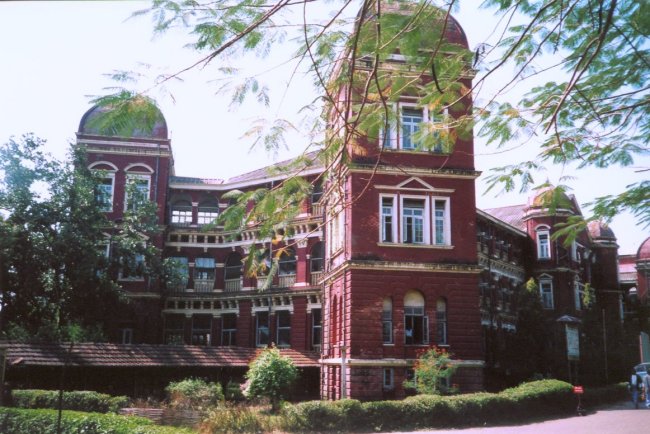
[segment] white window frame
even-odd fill
[[[390,104],[389,110],[395,118],[388,121],[388,134],[386,134],[385,127],[385,122],[380,126],[379,143],[379,148],[387,149],[409,151],[426,151],[417,144],[413,147],[408,148],[404,148],[402,130],[402,111],[404,108],[409,109],[417,109],[422,111],[422,123],[427,123],[432,124],[438,122],[444,122],[446,116],[448,116],[448,108],[445,106],[440,114],[440,120],[437,115],[432,115],[427,106],[420,106],[417,102],[411,101],[400,101],[402,102]],[[430,151],[434,153],[443,153],[444,149],[441,142],[441,146]]]
[[[322,336],[322,308],[317,309],[312,309],[311,322],[312,333],[311,340],[311,348],[320,348],[322,344],[323,337]],[[315,318],[314,311],[319,311],[320,321],[317,325]],[[318,344],[315,339],[318,335]]]
[[[436,336],[437,344],[445,346],[449,344],[448,335],[448,302],[443,298],[441,298],[436,301]],[[445,309],[440,309],[442,305]]]
[[[291,312],[288,310],[279,310],[275,312],[276,326],[276,337],[275,342],[279,348],[289,348],[291,345]],[[280,335],[281,331],[288,331],[288,343],[280,344]],[[280,326],[280,321],[281,315],[285,315],[285,313],[288,317],[289,321],[289,326]]]
[[[145,272],[146,266],[145,255],[142,253],[136,253],[133,258],[136,266],[141,263],[142,265],[143,274],[141,275],[123,276],[123,268],[121,265],[121,258],[120,261],[120,267],[118,275],[118,280],[123,281],[144,281],[145,279],[144,270]]]
[[[97,173],[97,176],[100,180],[109,179],[111,180],[111,186],[109,196],[106,202],[101,205],[103,205],[101,209],[102,212],[113,212],[114,205],[115,185],[115,172],[102,171],[102,173]]]
[[[542,306],[545,310],[550,310],[554,309],[554,293],[553,281],[551,277],[543,277],[539,279],[539,287],[540,295]]]
[[[394,388],[394,368],[384,368],[382,373],[383,377],[382,382],[383,386],[383,390],[393,390]]]
[[[221,316],[221,346],[236,346],[237,320],[237,315],[233,313],[228,313]],[[235,328],[225,328],[224,323],[224,319],[225,315],[233,315],[235,323]],[[227,336],[228,338],[228,343],[225,343],[227,339],[223,339]]]
[[[120,343],[123,344],[132,344],[133,342],[133,328],[121,328],[120,331]]]
[[[417,110],[421,111],[422,117],[421,116],[422,121],[417,125],[417,130],[419,131],[421,127],[421,124],[429,122],[429,115],[427,107],[420,107],[414,103],[400,103],[398,106],[398,126],[397,131],[399,132],[398,137],[398,143],[399,149],[407,151],[414,151],[421,150],[420,144],[416,143],[411,137],[411,143],[413,146],[407,148],[404,146],[404,142],[403,125],[404,127],[403,116],[404,118],[403,111],[404,109],[411,110]],[[409,135],[410,137],[417,132],[411,132]]]
[[[381,194],[379,196],[379,211],[380,219],[379,236],[380,242],[385,243],[398,243],[398,234],[397,230],[399,226],[397,220],[397,195]],[[383,199],[392,199],[392,204],[390,217],[392,217],[391,240],[393,241],[385,241],[386,237],[386,231],[384,217],[389,214],[384,214]]]
[[[540,226],[535,229],[536,233],[537,257],[540,260],[547,260],[552,259],[551,250],[550,228],[547,226]],[[542,244],[542,237],[545,237],[545,244]],[[542,247],[545,246],[545,248]]]
[[[575,311],[582,311],[584,308],[583,302],[585,290],[585,285],[581,283],[576,279],[574,282],[574,295]]]
[[[393,321],[393,311],[392,300],[389,298],[383,300],[382,305],[381,329],[382,331],[382,344],[387,345],[394,344]],[[389,332],[386,340],[386,338],[385,331]]]
[[[450,201],[448,197],[431,197],[432,234],[432,244],[437,245],[451,245],[451,226],[450,205]],[[436,211],[436,202],[444,202],[443,229],[442,240],[441,244],[437,242],[438,234],[436,224],[437,220]]]
[[[197,208],[197,225],[204,225],[213,224],[219,215],[219,210],[218,205],[212,204],[204,204],[200,203]]]
[[[141,174],[127,173],[126,178],[125,190],[124,199],[124,209],[125,211],[129,210],[129,202],[128,187],[130,183],[136,180],[145,180],[147,183],[147,200],[151,202],[151,174]]]
[[[400,207],[399,212],[400,236],[400,241],[402,244],[417,245],[424,245],[431,244],[431,233],[430,196],[400,195],[399,203]],[[423,201],[423,233],[422,242],[406,243],[404,237],[405,233],[404,232],[405,228],[403,227],[405,218],[404,211],[404,200],[419,200]]]
[[[170,223],[173,225],[182,226],[186,226],[192,224],[193,212],[193,207],[191,202],[185,201],[177,201],[171,206],[171,210]],[[186,203],[190,203],[189,207],[186,205],[180,205]]]
[[[267,347],[269,344],[271,339],[270,332],[270,313],[267,311],[260,311],[255,314],[255,343],[257,347]],[[261,338],[260,332],[262,329],[266,329],[267,342],[260,342],[260,336]],[[266,326],[260,325],[260,315],[266,315]]]

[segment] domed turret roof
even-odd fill
[[[556,208],[573,209],[574,205],[573,200],[566,193],[563,189],[552,186],[548,186],[536,191],[529,199],[529,206],[536,208],[546,208],[552,205]]]
[[[95,105],[86,112],[81,119],[78,131],[81,134],[115,137],[148,138],[168,140],[168,131],[166,122],[162,113],[153,101],[147,98],[141,97],[116,107],[104,105]]]
[[[637,260],[650,260],[650,237],[648,237],[641,245],[638,250],[637,255]]]
[[[592,221],[588,223],[588,230],[590,235],[593,240],[611,240],[615,241],[616,237],[612,229],[606,223],[599,221]]]

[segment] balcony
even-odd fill
[[[261,289],[264,288],[268,279],[268,277],[262,276],[258,276],[256,279],[256,287],[257,289]]]
[[[194,279],[194,291],[196,292],[200,292],[204,293],[209,292],[213,292],[214,286],[214,280],[212,279]]]
[[[296,274],[288,274],[286,275],[280,275],[278,281],[278,286],[281,288],[288,288],[294,286],[296,278]]]
[[[324,209],[324,205],[319,202],[315,203],[311,203],[311,214],[314,216],[322,216],[323,214]]]
[[[312,272],[311,275],[310,282],[311,286],[319,286],[322,278],[323,273],[321,272]]]
[[[225,282],[225,286],[224,291],[227,292],[236,292],[240,291],[242,287],[242,283],[241,278],[237,278],[235,279],[226,279]]]

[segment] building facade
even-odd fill
[[[119,225],[135,194],[156,204],[162,235],[142,242],[151,243],[180,267],[183,278],[171,285],[149,280],[136,271],[117,276],[132,302],[124,312],[116,312],[110,331],[111,341],[128,344],[174,344],[254,348],[272,345],[320,354],[320,396],[329,399],[351,398],[366,399],[399,398],[408,394],[402,383],[413,375],[413,364],[419,352],[433,345],[450,350],[459,368],[451,381],[465,391],[484,390],[487,371],[495,366],[508,334],[517,331],[517,294],[529,279],[536,281],[545,315],[553,326],[548,335],[559,367],[573,364],[568,373],[561,370],[556,375],[570,378],[578,375],[580,331],[585,285],[591,285],[612,319],[619,315],[621,300],[617,276],[617,247],[614,235],[603,225],[594,223],[569,245],[552,236],[557,224],[581,213],[575,199],[563,194],[558,206],[548,206],[547,196],[556,189],[541,190],[525,205],[479,211],[476,206],[473,134],[456,135],[454,147],[439,146],[426,151],[417,146],[417,131],[429,124],[458,119],[472,112],[471,94],[466,93],[440,117],[419,102],[417,92],[391,102],[394,120],[379,135],[356,137],[344,143],[342,153],[347,158],[333,161],[338,176],[322,181],[323,167],[315,164],[299,174],[316,186],[279,245],[258,237],[254,229],[235,234],[214,223],[229,205],[228,192],[253,190],[282,183],[289,175],[262,169],[227,180],[176,176],[171,143],[162,112],[153,128],[137,130],[128,138],[101,132],[91,121],[104,110],[94,106],[82,117],[76,143],[87,150],[88,167],[100,173],[101,200],[109,219]],[[278,274],[250,276],[242,263],[253,247],[278,261]],[[461,26],[452,18],[444,33],[446,41],[467,50],[467,41]],[[408,66],[397,53],[380,65],[390,74],[402,74]],[[459,76],[458,85],[471,90],[471,70]],[[362,59],[356,63],[360,74],[373,66]],[[430,73],[415,77],[422,83],[432,82]],[[354,89],[340,94],[362,98]],[[281,247],[283,254],[275,258],[274,251]]]

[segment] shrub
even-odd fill
[[[570,384],[555,380],[546,380],[530,383],[526,383],[498,394],[478,393],[450,396],[430,395],[420,395],[407,398],[402,401],[382,401],[361,403],[355,400],[304,402],[284,408],[282,415],[282,428],[288,431],[373,431],[406,430],[448,427],[495,425],[533,419],[541,416],[565,414],[575,411],[576,401],[571,392],[573,388]]]
[[[75,410],[104,413],[109,412],[116,412],[121,408],[126,407],[130,400],[125,396],[113,396],[92,391],[70,391],[63,393],[62,408],[66,410]],[[12,399],[14,407],[31,409],[42,408],[58,409],[59,401],[59,391],[53,390],[37,390],[25,389],[25,390],[12,390]]]
[[[236,382],[229,381],[226,386],[225,395],[225,399],[229,401],[235,401],[237,402],[242,401],[245,399],[244,395],[242,391],[242,385]]]
[[[207,382],[201,379],[194,378],[190,378],[177,382],[171,382],[165,389],[169,397],[170,406],[174,408],[182,409],[205,410],[211,407],[217,406],[224,398],[222,387],[219,383]]]
[[[225,432],[232,433],[268,432],[272,430],[269,423],[268,418],[258,412],[253,411],[251,408],[243,406],[226,406],[224,407],[215,409],[210,412],[201,426],[201,432],[217,432],[221,433]]]
[[[131,416],[126,417],[112,414],[88,413],[72,411],[64,411],[61,420],[61,433],[66,434],[90,433],[97,434],[189,434],[194,431],[173,427],[166,427],[155,425],[149,419]],[[27,409],[5,408],[0,407],[0,432],[16,434],[51,433],[56,432],[57,424],[57,411],[49,409]]]
[[[414,367],[415,375],[413,379],[405,382],[405,386],[411,388],[416,389],[419,394],[432,394],[447,393],[448,389],[443,380],[448,379],[452,376],[457,367],[451,363],[452,355],[444,349],[440,349],[434,346],[420,353]]]
[[[244,394],[250,398],[265,397],[270,399],[273,413],[279,411],[279,402],[283,398],[283,394],[296,379],[298,376],[298,371],[289,358],[282,356],[277,348],[265,348],[250,364],[246,377],[248,381],[248,386]]]

